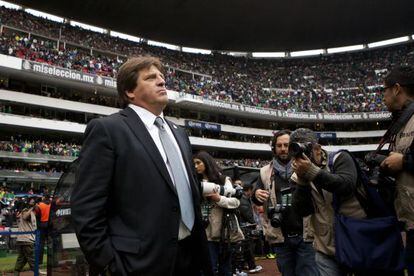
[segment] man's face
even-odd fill
[[[163,74],[159,71],[157,67],[151,66],[150,68],[141,70],[138,74],[137,85],[134,90],[130,91],[126,93],[131,103],[144,108],[150,111],[155,115],[159,115],[168,103],[168,99],[167,92],[165,86],[165,79]]]
[[[384,96],[383,100],[388,110],[388,111],[392,112],[398,110],[398,106],[397,95],[396,91],[397,87],[396,85],[390,86],[388,86],[384,85]]]
[[[322,149],[321,145],[317,144],[314,144],[312,150],[312,154],[313,160],[317,165],[321,165],[322,161]]]
[[[289,156],[288,152],[289,147],[290,137],[288,134],[284,134],[286,135],[279,136],[276,141],[275,146],[275,153],[276,157],[282,161],[286,162],[287,161],[290,159]]]
[[[254,189],[250,188],[246,190],[243,190],[245,196],[249,198],[253,195],[253,190]]]

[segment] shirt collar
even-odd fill
[[[134,110],[143,122],[147,128],[147,129],[151,129],[154,125],[155,120],[157,117],[161,117],[164,121],[165,122],[163,113],[162,113],[158,116],[156,116],[152,113],[146,109],[142,107],[132,104],[130,104],[127,106]]]

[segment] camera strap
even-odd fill
[[[271,173],[270,182],[267,188],[270,194],[267,205],[269,207],[275,207],[277,203],[278,199],[277,198],[277,193],[275,175],[275,171],[273,167],[270,169],[272,170]]]
[[[402,113],[397,119],[392,121],[391,125],[381,139],[378,148],[376,149],[376,153],[379,153],[384,145],[389,142],[392,141],[393,137],[398,134],[398,133],[407,123],[411,118],[414,113],[414,102],[410,102],[402,112]]]

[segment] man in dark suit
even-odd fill
[[[211,275],[210,263],[204,229],[201,224],[200,201],[200,190],[191,160],[192,156],[190,142],[184,131],[164,118],[163,111],[168,101],[162,65],[158,59],[153,57],[141,57],[130,59],[120,67],[117,79],[117,88],[120,99],[125,108],[118,113],[102,118],[93,120],[89,123],[85,132],[76,184],[73,191],[71,200],[73,221],[80,245],[93,271],[107,271],[115,275],[199,275],[202,270],[204,275]]]

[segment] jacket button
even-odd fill
[[[178,212],[178,207],[173,207],[172,210],[174,212]]]

